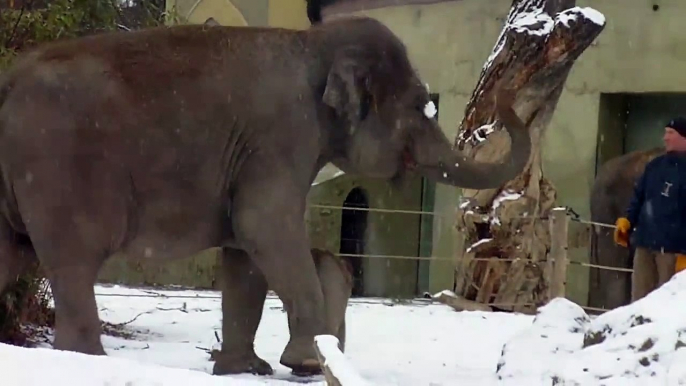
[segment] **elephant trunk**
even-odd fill
[[[511,137],[511,151],[502,163],[483,163],[477,162],[454,150],[443,132],[437,124],[433,123],[431,128],[424,128],[414,131],[409,151],[414,168],[423,176],[433,181],[458,187],[478,190],[496,188],[513,179],[522,172],[529,159],[531,150],[531,141],[527,127],[516,114],[510,105],[498,107],[498,113],[501,121]]]

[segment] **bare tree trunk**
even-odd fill
[[[458,212],[458,227],[465,237],[465,249],[461,252],[456,274],[456,294],[470,300],[496,304],[497,308],[526,312],[530,312],[546,301],[548,271],[543,263],[550,249],[550,238],[547,221],[539,219],[548,215],[556,200],[556,190],[542,174],[541,143],[546,128],[550,121],[568,75],[575,61],[604,28],[605,22],[603,15],[593,9],[574,7],[575,0],[514,0],[506,22],[491,55],[485,64],[458,131],[455,145],[478,161],[499,161],[508,149],[508,137],[495,119],[495,91],[501,88],[514,90],[516,94],[514,108],[530,130],[532,147],[529,163],[519,176],[498,189],[464,191],[464,200]]]

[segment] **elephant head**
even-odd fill
[[[337,20],[314,26],[308,30],[310,34],[323,36],[321,43],[325,58],[320,60],[325,73],[322,102],[333,110],[329,121],[332,128],[328,134],[330,156],[328,160],[345,172],[369,177],[392,179],[409,170],[414,170],[433,181],[469,189],[484,189],[497,187],[517,176],[528,162],[531,146],[528,130],[512,109],[513,98],[507,93],[496,102],[499,117],[511,137],[511,151],[502,163],[479,163],[454,150],[435,117],[435,107],[431,101],[428,91],[409,61],[404,44],[386,27],[376,20],[362,18]]]

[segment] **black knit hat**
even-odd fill
[[[671,128],[678,132],[682,137],[686,137],[686,118],[682,117],[675,117],[665,126]]]

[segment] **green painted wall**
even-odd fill
[[[683,16],[686,12],[686,2],[679,0],[646,1],[642,0],[578,0],[577,6],[591,6],[606,15],[606,29],[576,63],[569,77],[545,139],[544,154],[544,171],[558,189],[559,204],[572,206],[584,217],[590,217],[588,200],[595,171],[597,140],[599,133],[601,93],[683,92],[686,88],[686,36],[682,31]],[[433,5],[396,7],[363,12],[386,24],[406,42],[411,58],[424,80],[430,84],[431,90],[441,94],[441,124],[449,137],[454,138],[467,101],[478,79],[479,73],[501,30],[512,0],[462,0]],[[568,295],[573,300],[585,305],[587,295],[588,269],[571,265],[568,280]],[[452,255],[460,242],[451,225],[435,226],[434,256]],[[437,186],[436,210],[445,213],[454,212],[460,193],[449,187]],[[452,287],[452,273],[445,264],[431,264],[431,285],[433,290]],[[588,262],[588,248],[570,250],[571,258]],[[653,4],[659,4],[659,11],[653,11]]]
[[[421,179],[417,178],[405,180],[402,187],[394,187],[383,181],[358,178],[345,175],[313,187],[308,197],[308,203],[329,206],[341,207],[351,190],[360,186],[367,194],[370,208],[420,210],[421,206]],[[416,214],[368,212],[364,255],[418,256],[419,251],[420,216]],[[418,261],[414,260],[375,258],[363,258],[365,296],[411,297],[415,295],[417,284]],[[339,252],[342,210],[335,209],[323,209],[314,207],[309,209],[306,215],[311,239],[313,246]]]

